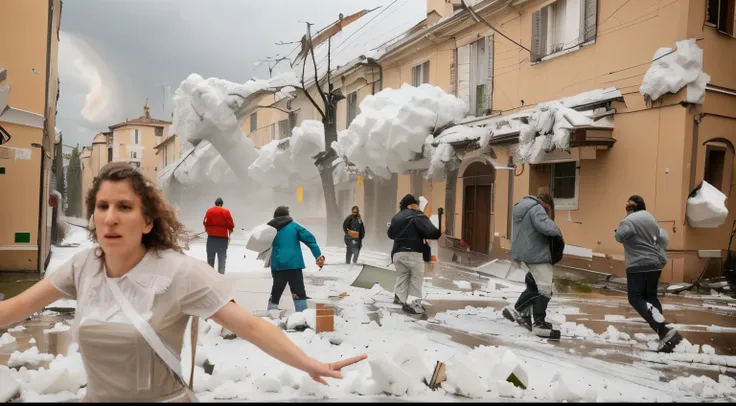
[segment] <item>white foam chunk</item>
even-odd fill
[[[288,317],[287,322],[287,330],[293,330],[299,327],[306,326],[308,325],[307,321],[306,316],[303,312],[295,312]]]
[[[372,372],[372,379],[375,383],[380,391],[393,395],[398,396],[406,394],[412,380],[408,374],[392,360],[383,355],[367,359]]]
[[[38,347],[35,346],[23,352],[17,351],[13,352],[10,357],[7,365],[10,367],[16,367],[24,365],[37,365],[42,362],[52,361],[55,357],[53,355],[44,353],[40,353]]]
[[[431,379],[432,372],[429,367],[425,362],[421,354],[416,346],[407,342],[402,345],[394,354],[393,358],[396,363],[403,371],[407,373],[414,382],[429,382]]]
[[[282,385],[278,380],[273,378],[266,375],[264,375],[257,378],[254,382],[259,391],[269,393],[280,393],[282,390]]]
[[[8,333],[7,332],[0,336],[0,346],[7,345],[11,344],[16,342],[16,338]]]
[[[696,39],[692,38],[687,40],[677,41],[675,50],[668,48],[661,48],[656,51],[653,57],[653,62],[644,77],[639,92],[647,99],[655,101],[667,93],[675,94],[687,86],[687,102],[700,104],[704,102],[706,84],[710,83],[710,76],[703,72],[703,50],[697,45]]]
[[[512,373],[516,378],[525,388],[529,386],[529,381],[527,372],[522,366],[521,362],[512,351],[506,350],[501,358],[500,363],[496,365],[492,372],[492,377],[497,380],[506,381],[510,380]]]
[[[728,215],[728,210],[725,204],[726,199],[726,195],[703,179],[700,189],[696,191],[694,196],[687,199],[687,203],[686,212],[688,223],[691,227],[702,228],[716,228],[724,223]]]
[[[8,367],[0,365],[0,403],[4,403],[10,401],[14,397],[19,394],[21,388],[21,384],[11,375]]]
[[[486,386],[480,376],[479,372],[474,369],[473,363],[468,357],[458,354],[446,363],[446,368],[447,382],[455,388],[458,394],[472,398],[481,398],[487,390]]]

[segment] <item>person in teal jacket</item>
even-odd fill
[[[272,245],[271,260],[270,264],[273,281],[271,293],[267,310],[276,310],[287,283],[294,298],[295,311],[300,312],[307,308],[307,298],[303,276],[305,265],[300,243],[307,245],[316,259],[317,265],[321,268],[324,264],[324,258],[313,234],[290,217],[288,206],[279,206],[274,213],[274,218],[267,224],[278,231]]]

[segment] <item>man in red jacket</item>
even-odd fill
[[[218,271],[221,275],[225,273],[225,266],[230,235],[234,230],[234,223],[230,211],[222,207],[224,201],[218,197],[215,202],[215,206],[208,209],[204,218],[203,224],[208,235],[206,247],[208,264],[214,268],[215,254],[218,258]]]

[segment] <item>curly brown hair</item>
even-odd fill
[[[143,214],[147,219],[152,219],[153,226],[150,232],[142,236],[142,243],[148,248],[153,248],[159,250],[170,249],[182,253],[184,247],[188,247],[188,235],[185,226],[177,219],[174,208],[166,202],[160,192],[154,184],[145,178],[143,174],[127,162],[112,162],[102,168],[98,176],[94,178],[92,187],[89,191],[86,198],[87,214],[88,219],[92,217],[95,211],[97,194],[102,183],[106,181],[118,182],[123,181],[128,181],[137,195],[141,198]],[[94,241],[98,241],[96,235],[93,231],[90,236]]]
[[[548,215],[553,222],[555,219],[555,207],[554,200],[551,194],[546,192],[538,195],[537,198],[541,201],[547,204],[550,208],[548,214]]]

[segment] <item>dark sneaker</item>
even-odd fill
[[[551,323],[544,321],[538,321],[533,324],[532,332],[536,335],[540,337],[547,337],[547,338],[551,336],[554,329]]]
[[[512,306],[505,306],[503,309],[502,314],[506,319],[512,322],[516,323],[519,317],[521,317],[521,316],[517,310]]]
[[[402,310],[406,312],[411,314],[415,314],[419,315],[420,314],[424,314],[424,310],[420,307],[415,306],[413,305],[405,304],[402,306]]]
[[[677,345],[682,342],[683,338],[675,328],[669,330],[665,336],[661,340],[658,348],[658,352],[667,353],[672,353]]]
[[[529,315],[522,315],[517,319],[517,323],[531,332],[532,330],[533,332],[532,321],[532,317]]]

